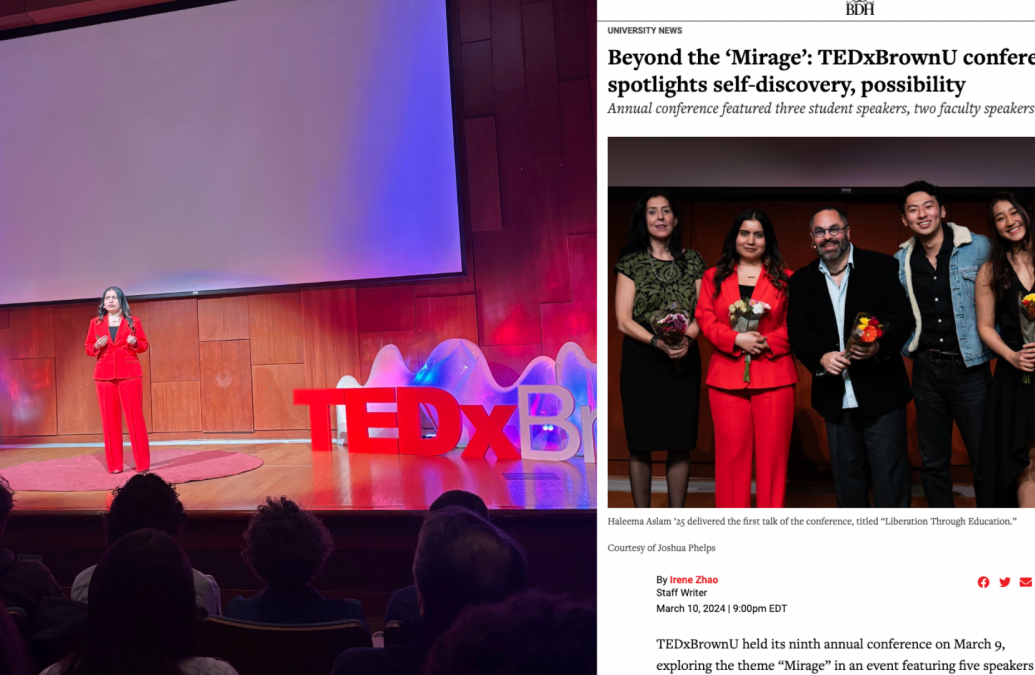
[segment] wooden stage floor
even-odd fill
[[[596,509],[597,505],[596,464],[586,464],[580,456],[564,462],[500,460],[491,455],[481,459],[462,459],[459,450],[437,457],[393,455],[351,454],[338,445],[329,453],[313,453],[308,443],[270,441],[261,443],[197,445],[173,444],[152,447],[156,449],[177,447],[242,452],[260,457],[265,464],[258,469],[233,476],[176,485],[187,511],[250,512],[269,495],[285,495],[311,510],[424,510],[441,492],[459,488],[481,495],[490,510]],[[19,492],[16,496],[15,510],[38,511],[105,511],[111,494],[107,492]],[[91,454],[103,458],[103,448],[85,446],[59,447],[28,446],[0,448],[0,469],[27,462]],[[127,442],[125,457],[128,466],[132,456]]]

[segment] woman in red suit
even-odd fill
[[[795,398],[795,385],[798,379],[795,362],[790,350],[786,320],[788,271],[784,269],[774,230],[768,216],[756,209],[748,209],[737,217],[725,240],[722,256],[716,266],[705,273],[696,315],[701,331],[714,347],[706,378],[715,431],[716,506],[721,507],[751,507],[752,449],[756,465],[756,502],[758,507],[783,507],[787,467]],[[772,307],[761,318],[757,331],[738,333],[730,325],[729,307],[742,298],[759,300]],[[749,382],[745,382],[745,358],[750,355]]]
[[[109,287],[105,291],[96,320],[91,321],[85,344],[86,354],[97,357],[94,377],[102,418],[106,458],[109,471],[114,474],[122,473],[123,462],[122,409],[125,413],[137,472],[146,472],[149,468],[149,443],[143,412],[142,374],[138,354],[147,351],[148,342],[139,319],[131,315],[129,306],[123,291],[117,287]]]

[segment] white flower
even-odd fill
[[[756,303],[752,308],[752,313],[756,315],[761,315],[767,310],[763,303]]]

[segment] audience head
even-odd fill
[[[85,633],[66,673],[112,673],[133,672],[166,673],[176,672],[175,661],[198,654],[193,577],[191,566],[184,552],[170,534],[145,527],[128,533],[109,546],[94,571],[89,590],[89,606]]]
[[[3,533],[7,518],[13,509],[13,497],[14,493],[6,479],[0,475],[0,534]]]
[[[163,532],[176,539],[186,519],[185,510],[173,486],[154,473],[135,475],[122,486],[113,492],[114,497],[106,517],[107,540],[110,545],[123,536],[138,529],[149,528]]]
[[[322,568],[332,549],[332,539],[326,527],[315,517],[286,497],[282,496],[278,498],[267,497],[265,504],[259,506],[244,534],[246,547],[241,555],[255,575],[271,586],[298,588],[306,586]]]
[[[596,672],[596,618],[594,609],[562,597],[556,598],[528,592],[498,604],[465,609],[449,629],[436,643],[426,659],[423,675],[588,675]]]
[[[481,497],[473,493],[462,490],[451,490],[443,493],[433,501],[429,508],[429,512],[433,512],[449,506],[454,506],[461,507],[473,512],[486,520],[490,520],[487,506]]]
[[[450,624],[463,607],[495,603],[527,590],[526,562],[523,551],[510,537],[476,514],[462,507],[450,506],[429,513],[420,532],[413,567],[414,578],[421,606],[421,615],[425,620],[444,626]]]

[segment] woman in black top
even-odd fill
[[[983,432],[978,489],[978,505],[984,507],[1035,507],[1035,383],[1024,384],[1022,377],[1035,371],[1035,343],[1025,344],[1021,332],[1019,297],[1030,294],[1035,283],[1032,251],[1034,240],[1031,212],[1026,203],[1014,193],[1004,192],[995,196],[989,206],[990,236],[992,244],[989,260],[980,268],[975,289],[978,329],[982,339],[998,356]]]
[[[696,446],[701,374],[700,356],[696,340],[700,331],[693,317],[705,265],[699,253],[681,248],[681,222],[678,207],[664,191],[654,189],[639,200],[634,208],[628,241],[615,268],[617,279],[615,306],[618,327],[624,334],[620,383],[626,433],[630,455],[629,472],[634,505],[639,508],[649,507],[651,490],[651,451],[667,451],[666,476],[670,507],[684,507],[689,475],[689,451]],[[675,347],[658,340],[649,326],[649,316],[675,302],[691,319],[683,340]],[[681,361],[682,367],[676,368],[676,360]]]

